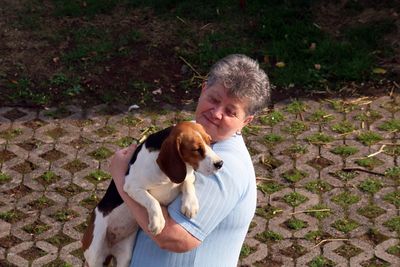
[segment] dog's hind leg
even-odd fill
[[[106,234],[107,224],[106,220],[100,212],[99,213],[96,207],[95,211],[96,215],[93,224],[94,224],[93,229],[93,238],[89,246],[84,252],[84,256],[86,261],[86,265],[90,267],[101,267],[103,266],[107,256],[109,255],[109,250],[106,243]]]
[[[125,238],[117,243],[112,247],[112,253],[116,259],[117,263],[116,267],[128,267],[131,261],[133,249],[136,237],[137,231],[135,231],[135,232]]]

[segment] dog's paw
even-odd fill
[[[189,197],[183,197],[182,199],[181,212],[186,216],[189,218],[192,218],[196,216],[199,210],[199,206],[198,199],[195,197],[187,196]]]
[[[158,235],[162,231],[165,226],[165,220],[162,214],[162,213],[159,215],[154,216],[151,218],[149,218],[149,222],[148,227],[149,231],[154,235]]]

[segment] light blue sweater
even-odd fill
[[[200,206],[199,212],[196,217],[190,220],[180,212],[181,202],[180,195],[168,208],[169,213],[172,218],[194,236],[202,242],[200,246],[193,250],[185,253],[175,253],[160,249],[143,231],[139,231],[132,258],[131,267],[218,267],[233,267],[237,266],[240,251],[250,223],[254,215],[256,204],[256,184],[254,170],[251,159],[241,135],[236,135],[226,140],[214,144],[213,149],[224,161],[223,168],[214,176],[204,176],[197,173],[195,187]]]

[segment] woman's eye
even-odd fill
[[[229,117],[237,117],[237,115],[235,111],[228,109],[227,108],[226,113]]]

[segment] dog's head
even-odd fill
[[[162,171],[175,183],[179,183],[183,182],[186,176],[186,165],[191,166],[194,170],[206,175],[210,175],[218,170],[222,167],[223,163],[222,159],[214,153],[210,147],[211,139],[209,135],[205,131],[203,127],[199,124],[191,122],[182,122],[174,126],[170,134],[163,143],[157,160],[157,163]]]

